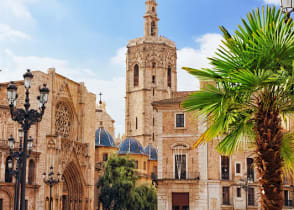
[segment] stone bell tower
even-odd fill
[[[125,124],[126,128],[125,132],[127,137],[133,137],[140,141],[145,147],[149,142],[157,146],[156,135],[156,113],[154,113],[151,103],[154,101],[165,99],[170,97],[171,93],[177,91],[177,83],[176,60],[177,59],[175,43],[162,36],[158,37],[158,28],[157,5],[156,0],[146,0],[146,12],[144,16],[145,21],[144,26],[144,37],[137,38],[130,41],[127,46],[126,73],[126,109]]]

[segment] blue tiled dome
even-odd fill
[[[98,128],[95,133],[95,144],[96,148],[98,146],[115,147],[117,146],[115,144],[113,138],[108,131],[107,131],[102,127],[100,128]]]
[[[151,160],[158,160],[157,155],[157,149],[155,148],[150,144],[146,147],[145,147],[144,151],[147,156],[148,154],[148,159]]]
[[[143,147],[139,141],[138,141],[134,138],[127,138],[119,145],[119,149],[118,153],[121,154],[145,154],[143,148]]]

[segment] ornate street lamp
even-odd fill
[[[283,12],[286,13],[287,16],[286,21],[287,22],[290,17],[290,15],[294,10],[294,0],[281,0],[281,7]]]
[[[13,163],[12,159],[9,159],[8,166],[10,174],[14,175],[15,177],[15,194],[14,198],[15,198],[14,206],[14,210],[18,210],[19,208],[19,188],[21,169],[20,164],[21,166],[22,158],[22,150],[23,130],[21,129],[20,128],[18,133],[19,135],[19,139],[20,145],[19,143],[19,148],[14,151],[15,147],[15,139],[11,135],[8,139],[8,145],[10,149],[10,157],[16,159],[16,167],[14,171],[13,167]]]
[[[57,176],[56,180],[54,177],[54,172],[53,167],[53,166],[50,167],[50,171],[47,178],[46,179],[46,174],[44,171],[43,176],[43,180],[45,184],[49,185],[50,189],[49,206],[49,210],[51,210],[52,202],[52,187],[60,182],[60,179],[61,175],[58,171]]]
[[[25,195],[26,173],[26,165],[28,154],[32,149],[32,141],[33,143],[32,137],[28,138],[28,132],[31,126],[36,123],[41,121],[44,114],[45,109],[45,105],[48,100],[49,89],[47,88],[45,84],[39,90],[41,95],[37,98],[39,101],[39,110],[30,109],[29,92],[32,83],[33,75],[30,70],[26,70],[28,71],[23,75],[24,79],[25,94],[25,98],[24,109],[16,108],[17,97],[18,97],[17,93],[17,89],[16,85],[12,82],[8,85],[7,89],[7,93],[10,111],[12,120],[16,121],[20,124],[23,130],[23,146],[21,147],[20,156],[19,158],[21,163],[19,168],[20,172],[21,196],[20,209],[25,210]],[[12,146],[12,140],[9,144]]]

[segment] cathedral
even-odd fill
[[[106,104],[102,100],[101,95],[97,106],[96,101],[96,95],[88,91],[84,83],[74,81],[61,75],[53,68],[49,69],[47,73],[36,71],[32,72],[34,76],[30,93],[32,108],[37,108],[36,98],[39,86],[46,83],[50,91],[48,102],[42,121],[33,126],[28,133],[33,139],[33,148],[27,163],[26,209],[33,210],[48,210],[50,188],[44,181],[41,175],[52,170],[55,174],[60,173],[62,178],[52,189],[52,209],[61,210],[92,210],[103,209],[98,200],[99,192],[96,185],[103,172],[105,162],[112,155],[127,156],[135,161],[136,174],[139,178],[137,184],[153,184],[157,188],[158,204],[158,210],[215,210],[222,209],[227,210],[260,209],[259,198],[258,178],[253,162],[254,157],[251,151],[246,151],[228,157],[221,155],[215,150],[217,140],[192,149],[193,142],[208,128],[205,119],[196,117],[195,113],[186,113],[181,107],[181,103],[192,91],[177,91],[177,51],[175,42],[159,35],[159,19],[157,15],[157,0],[145,0],[146,11],[144,17],[144,36],[130,40],[127,45],[126,62],[125,125],[125,134],[121,137],[115,138],[115,121],[107,112]],[[8,166],[11,159],[7,139],[12,135],[15,139],[18,147],[20,137],[18,124],[11,119],[9,110],[6,90],[8,83],[0,83],[0,210],[12,210],[14,203],[14,186],[15,178],[9,173]],[[284,198],[285,209],[291,209],[293,196],[293,180],[284,178]],[[17,107],[23,107],[25,91],[23,85],[25,81],[16,81],[18,92]],[[204,88],[207,83],[201,83],[199,88]]]

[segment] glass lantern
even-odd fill
[[[7,94],[8,100],[10,105],[14,105],[14,106],[16,105],[17,93],[17,86],[13,83],[15,82],[10,82],[10,83],[7,88]]]
[[[15,145],[15,140],[12,135],[8,138],[8,145],[11,150],[13,150]]]
[[[29,69],[28,69],[26,73],[23,75],[24,79],[24,85],[26,89],[30,88],[31,86],[32,78],[33,80],[33,75]]]

